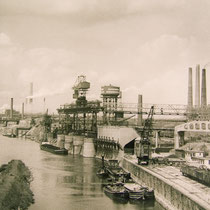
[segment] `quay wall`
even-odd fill
[[[153,188],[155,192],[155,196],[157,201],[166,209],[171,210],[204,210],[209,208],[209,206],[205,206],[203,203],[199,203],[198,199],[197,201],[195,195],[189,195],[181,189],[178,189],[175,184],[173,184],[170,180],[163,177],[144,167],[136,164],[126,158],[123,158],[121,163],[123,168],[130,173],[131,173],[131,176],[137,183],[145,185],[150,188]]]
[[[68,151],[69,154],[77,155],[81,155],[85,157],[96,157],[101,158],[103,155],[105,159],[120,159],[123,157],[124,153],[124,146],[139,136],[135,129],[121,126],[98,126],[98,134],[97,138],[98,142],[98,147],[96,148],[94,144],[94,139],[89,137],[80,135],[76,135],[73,133],[71,133],[67,135],[58,135],[57,140],[57,146],[61,148],[65,147]],[[48,142],[53,141],[53,139],[48,137]]]

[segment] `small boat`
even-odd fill
[[[136,200],[145,200],[145,188],[135,183],[128,183],[124,185],[124,186],[127,191],[129,195],[129,199]]]
[[[130,173],[128,173],[122,169],[119,165],[119,164],[118,160],[109,160],[108,162],[108,166],[107,164],[106,169],[108,173],[110,176],[111,177],[117,180],[121,180],[123,181],[127,179],[130,179]]]
[[[45,151],[50,152],[54,154],[63,155],[68,155],[68,150],[64,148],[60,148],[56,146],[52,145],[47,142],[43,142],[40,146],[40,149]]]
[[[122,200],[128,200],[129,196],[128,198],[128,191],[126,191],[125,187],[124,189],[124,184],[122,183],[115,183],[111,184],[107,184],[104,188],[104,191],[107,196],[113,199]]]

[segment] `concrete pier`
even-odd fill
[[[84,136],[76,136],[76,134],[73,138],[73,154],[76,155],[82,155],[83,153],[84,138]]]
[[[122,166],[125,170],[130,172],[132,177],[137,183],[142,184],[154,189],[155,193],[156,200],[165,208],[171,210],[201,210],[210,209],[210,188],[203,185],[182,175],[179,169],[175,167],[169,166],[156,166],[151,165],[150,167],[141,166],[137,165],[136,160],[129,159],[125,157],[122,161]]]
[[[70,151],[72,149],[73,145],[71,144],[73,144],[73,140],[72,135],[65,135],[65,147],[64,145],[65,149],[66,149]]]
[[[95,157],[95,150],[93,140],[93,138],[91,138],[83,136],[75,135],[71,133],[72,134],[66,135],[65,136],[65,143],[64,145],[66,149],[67,149],[69,154],[78,155],[82,155],[84,157]]]
[[[62,148],[60,149],[64,148],[65,142],[65,135],[61,134],[59,135],[57,135],[57,147]]]
[[[84,138],[83,153],[83,157],[95,157],[95,150],[93,140],[93,138],[84,137],[86,138]]]

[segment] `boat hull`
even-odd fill
[[[128,191],[129,197],[129,199],[134,200],[145,200],[144,191],[134,192],[130,191],[129,193]]]
[[[155,198],[154,191],[155,190],[146,190],[145,193],[145,199],[154,199]]]
[[[64,149],[66,148],[61,149],[58,147],[52,145],[46,144],[42,144],[44,145],[40,145],[40,149],[54,154],[61,155],[68,155],[68,150]]]
[[[128,200],[129,196],[127,191],[123,188],[122,187],[118,188],[119,187],[115,186],[108,185],[104,187],[104,191],[107,196],[113,199],[118,200]]]
[[[134,200],[144,200],[152,198],[154,198],[154,190],[150,190],[146,187],[142,187],[142,186],[135,183],[128,183],[124,185],[125,189],[127,190],[129,195],[129,199]]]
[[[117,181],[118,180],[122,180],[124,182],[125,180],[129,180],[130,178],[130,173],[125,172],[122,168],[118,167],[107,167],[106,170],[108,175],[113,179]]]

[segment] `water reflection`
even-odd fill
[[[122,210],[127,209],[131,210],[142,209],[156,209],[163,210],[156,202],[147,202],[147,201],[135,203],[127,202],[122,204],[111,199],[104,194],[102,183],[104,182],[100,177],[96,176],[96,172],[101,163],[100,160],[89,158],[83,158],[79,156],[59,156],[40,150],[37,143],[29,140],[21,139],[13,139],[0,136],[0,164],[6,163],[12,159],[19,159],[25,162],[25,163],[32,171],[34,179],[31,184],[32,190],[35,195],[35,204],[28,209],[33,210],[65,210],[69,209],[74,210],[82,210],[86,209],[93,210]]]

